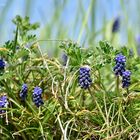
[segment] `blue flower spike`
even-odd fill
[[[34,88],[33,95],[33,100],[34,104],[38,107],[44,104],[43,100],[42,99],[42,89],[41,88],[37,86],[37,87]]]
[[[116,76],[122,76],[122,74],[125,70],[126,65],[125,67],[126,63],[126,57],[124,55],[120,54],[118,54],[117,56],[116,54],[115,60],[116,64],[113,69],[114,72]]]
[[[124,88],[128,88],[129,87],[131,83],[130,80],[131,72],[128,70],[126,70],[126,71],[122,73],[122,87]]]
[[[23,84],[22,87],[21,92],[20,90],[20,95],[19,95],[22,101],[25,101],[26,97],[27,99],[27,95],[28,89],[27,84]]]
[[[88,66],[84,66],[80,68],[79,73],[79,84],[81,88],[88,89],[90,86],[92,82],[92,80],[90,74],[90,67]]]
[[[114,21],[112,27],[112,33],[115,33],[119,31],[120,27],[120,17],[117,17]]]
[[[0,70],[3,70],[5,67],[5,61],[2,59],[0,59]]]
[[[2,95],[0,98],[0,115],[6,112],[6,110],[1,109],[3,108],[7,108],[8,103],[7,96],[6,95]]]

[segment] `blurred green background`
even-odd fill
[[[12,33],[15,27],[11,21],[16,15],[26,16],[30,17],[31,22],[36,22],[36,21],[40,23],[40,28],[36,32],[38,39],[70,39],[75,41],[86,47],[93,47],[97,44],[99,40],[107,40],[111,42],[115,46],[123,46],[125,45],[130,48],[133,48],[135,54],[137,54],[137,49],[139,46],[139,41],[140,25],[139,27],[140,21],[139,10],[140,4],[140,0],[134,0],[136,1],[128,0],[69,0],[0,0],[0,33],[1,31],[0,39],[0,43],[3,44],[4,42],[14,37]],[[55,42],[47,43],[45,42],[41,42],[42,49],[48,51],[49,55],[53,55],[57,56],[59,54],[59,50]],[[113,22],[118,16],[120,19],[120,29],[118,33],[112,34],[112,26]]]

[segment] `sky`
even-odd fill
[[[41,26],[39,30],[37,30],[37,35],[40,36],[40,33],[46,24],[50,23],[50,20],[52,20],[52,16],[54,13],[56,9],[54,7],[54,3],[57,3],[58,5],[62,5],[64,0],[0,0],[0,29],[2,34],[0,37],[0,43],[2,43],[12,38],[12,32],[15,27],[11,21],[17,14],[23,16],[28,15],[26,16],[30,16],[31,22],[39,22]],[[96,6],[93,10],[92,12],[96,11],[95,18],[95,30],[97,31],[101,29],[104,25],[104,20],[106,20],[106,22],[109,22],[119,15],[121,18],[122,22],[125,26],[125,15],[129,10],[129,15],[131,19],[128,24],[130,24],[128,26],[132,27],[135,21],[137,24],[137,18],[135,12],[136,10],[137,12],[136,6],[136,2],[135,2],[128,0],[124,0],[125,6],[121,4],[121,0],[96,0]],[[68,34],[70,38],[75,40],[79,37],[78,36],[81,26],[80,20],[76,25],[77,27],[75,31],[71,27],[74,23],[74,21],[76,17],[76,12],[79,7],[79,2],[80,0],[66,0],[67,2],[66,6],[62,11],[62,13],[60,19],[63,23],[65,27],[70,28]],[[89,10],[88,9],[90,3],[90,0],[81,0],[83,4],[85,10]],[[122,42],[123,40],[125,43],[125,37],[122,36],[126,36],[124,31],[122,28],[121,33]],[[133,29],[136,30],[137,35],[138,33],[138,29]],[[57,26],[55,26],[51,28],[57,28]],[[106,17],[106,19],[103,18]]]

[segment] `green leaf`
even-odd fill
[[[20,49],[14,56],[15,59],[21,58],[29,55],[29,51],[28,50],[23,48],[24,49]]]

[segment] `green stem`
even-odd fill
[[[82,92],[82,107],[84,107],[85,103],[85,92]]]
[[[43,127],[40,121],[39,122],[40,130],[42,139],[45,140],[46,140],[44,133]]]
[[[117,76],[116,79],[116,91],[117,97],[120,96],[119,89],[119,76]]]
[[[112,33],[111,40],[110,39],[111,44],[113,44],[115,36],[115,33]]]
[[[92,95],[90,88],[88,88],[88,90],[93,100],[93,101],[97,107],[102,116],[105,122],[106,120],[106,119],[103,112],[98,103],[96,100],[95,96],[94,95],[93,93]]]
[[[122,106],[123,99],[122,95],[119,90],[119,82],[120,84],[119,76],[117,76],[116,79],[116,91],[117,97],[120,97],[118,101],[118,106],[119,110],[118,114],[119,112],[118,117],[118,124],[121,124],[122,125],[123,124],[122,113],[123,115]],[[121,130],[123,130],[123,126],[122,126],[121,126]]]
[[[14,54],[16,51],[17,42],[18,34],[18,27],[17,25],[15,37],[14,41],[13,52]]]
[[[69,42],[70,42],[70,40],[58,39],[42,39],[38,40],[34,42],[33,42],[32,46],[36,44],[36,43],[43,42],[66,42],[64,43]],[[22,45],[24,45],[23,43]]]
[[[126,88],[127,95],[129,95],[129,88]]]

